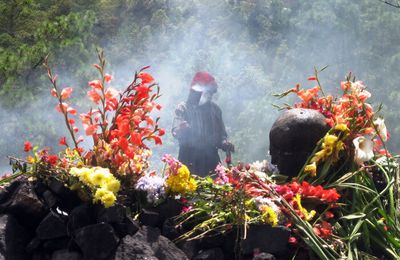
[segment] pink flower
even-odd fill
[[[93,89],[87,92],[87,96],[89,97],[91,101],[97,104],[98,104],[101,99],[101,98],[100,94],[95,90],[97,89]]]
[[[96,89],[101,90],[103,87],[100,80],[95,80],[91,81],[87,84],[94,89]]]
[[[107,83],[111,82],[112,78],[113,78],[112,75],[108,74],[105,74],[104,79],[106,83],[107,81]]]
[[[70,97],[71,94],[73,90],[71,87],[67,87],[69,88],[64,88],[61,92],[61,99],[64,100]]]

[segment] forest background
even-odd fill
[[[74,88],[73,99],[83,113],[89,105],[85,96],[89,88],[86,82],[96,78],[96,72],[91,65],[97,61],[96,48],[104,49],[108,63],[108,70],[114,77],[113,86],[121,89],[130,83],[136,69],[151,64],[151,72],[161,85],[163,111],[159,113],[161,126],[170,130],[176,105],[187,98],[191,79],[196,71],[205,70],[214,75],[219,85],[219,92],[215,101],[220,105],[229,136],[236,147],[235,161],[251,162],[268,158],[268,133],[279,112],[272,104],[281,104],[286,101],[274,98],[271,94],[285,91],[299,83],[304,87],[313,87],[313,83],[306,79],[314,73],[314,68],[329,67],[319,75],[325,92],[339,93],[339,84],[350,71],[369,86],[374,106],[384,105],[382,111],[391,134],[390,150],[395,153],[400,152],[400,72],[400,9],[378,0],[318,0],[308,1],[286,0],[64,0],[0,0],[0,173],[8,171],[6,155],[23,156],[23,144],[27,139],[36,145],[51,147],[55,152],[62,148],[57,145],[60,136],[65,135],[62,116],[55,112],[56,100],[50,97],[50,84],[42,65],[45,56],[49,54],[50,64],[58,75],[61,87],[70,86]],[[153,160],[156,167],[163,153],[177,154],[178,144],[167,130],[163,146],[154,150]]]

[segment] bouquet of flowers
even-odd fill
[[[63,117],[70,136],[69,138],[64,136],[60,138],[59,145],[65,146],[65,150],[58,155],[49,155],[49,149],[40,150],[36,147],[32,147],[31,142],[26,142],[24,149],[27,153],[34,152],[25,160],[13,159],[15,175],[2,179],[3,184],[14,177],[24,174],[34,179],[45,182],[52,178],[57,179],[73,190],[77,190],[83,200],[91,200],[95,203],[100,202],[106,207],[110,207],[116,202],[119,191],[132,189],[139,178],[145,175],[149,167],[148,160],[152,153],[146,142],[153,141],[157,144],[162,144],[161,137],[165,132],[158,124],[159,117],[155,121],[150,114],[155,109],[161,109],[161,105],[156,102],[160,95],[160,90],[153,77],[145,71],[148,67],[141,68],[134,76],[133,80],[124,91],[119,91],[110,86],[113,77],[106,72],[106,62],[102,52],[98,51],[99,64],[93,64],[99,74],[99,79],[92,80],[88,84],[87,96],[94,105],[88,112],[79,114],[84,134],[93,140],[93,149],[84,149],[81,144],[85,138],[77,135],[81,132],[77,125],[77,110],[67,102],[73,91],[72,87],[59,88],[57,78],[45,61],[49,79],[52,85],[51,94],[57,101],[56,109]]]

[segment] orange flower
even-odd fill
[[[52,88],[51,90],[51,94],[53,97],[57,97],[57,92],[55,88]]]
[[[96,89],[101,90],[103,87],[100,80],[95,80],[91,81],[87,84],[94,89]]]
[[[61,113],[62,113],[64,112],[62,111],[67,112],[67,110],[69,107],[69,105],[68,104],[63,102],[62,104],[61,102],[61,106],[59,103],[56,107],[56,110]],[[61,108],[62,105],[62,110]]]
[[[101,97],[97,91],[95,90],[97,89],[93,89],[87,92],[87,96],[91,99],[91,101],[97,104],[98,104],[101,99]]]
[[[315,86],[314,88],[306,90],[302,89],[297,92],[297,94],[303,101],[307,103],[314,98],[318,96],[317,95],[319,91],[319,86]]]
[[[85,132],[85,134],[88,136],[90,136],[96,133],[98,125],[96,124],[85,124],[83,125]]]
[[[108,74],[105,74],[104,79],[106,83],[107,81],[107,83],[111,82],[112,78],[113,78],[112,75]]]
[[[69,88],[64,88],[61,92],[61,99],[64,100],[70,97],[71,94],[73,90],[71,87],[67,87]]]

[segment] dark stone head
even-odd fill
[[[297,175],[314,149],[318,141],[326,134],[329,129],[324,116],[316,110],[306,109],[291,109],[284,112],[275,122],[272,127],[269,135],[270,141],[270,147],[271,163],[277,165],[280,172],[280,174],[292,177]]]

